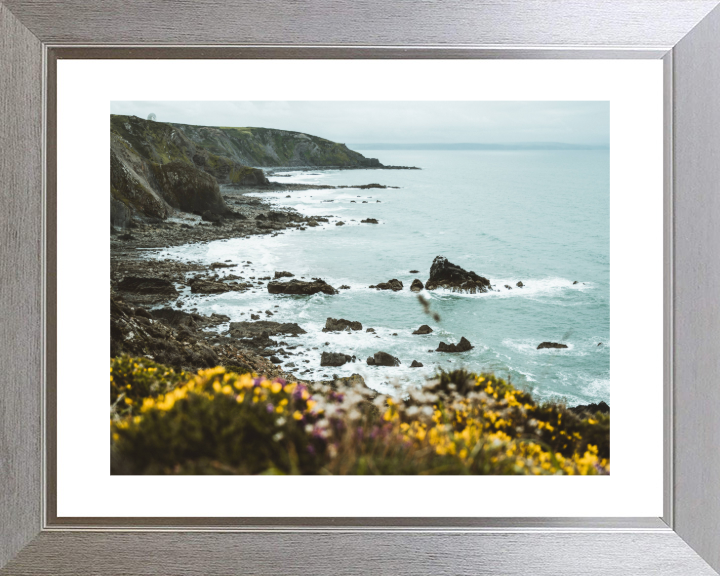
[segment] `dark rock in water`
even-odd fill
[[[448,344],[441,342],[435,352],[449,352],[452,353],[470,351],[473,347],[468,340],[463,336],[458,344]]]
[[[217,263],[213,263],[208,267],[212,270],[215,270],[221,268],[228,268],[236,266],[236,265],[232,263],[222,262],[215,262]]]
[[[509,285],[507,284],[503,286],[505,287],[505,288],[509,290],[512,290],[512,287]]]
[[[374,333],[375,331],[375,329],[373,328],[367,328],[366,331],[368,333]]]
[[[600,346],[603,346],[603,343],[601,342],[597,344],[598,348]]]
[[[444,288],[463,292],[465,291],[470,293],[487,292],[490,287],[490,283],[488,279],[480,276],[472,271],[466,271],[460,267],[451,263],[444,256],[437,256],[434,260],[430,270],[430,277],[424,286],[428,290],[433,290],[439,288]]]
[[[316,220],[312,219],[308,221],[307,226],[311,227],[315,227],[319,226],[318,222]]]
[[[403,283],[397,279],[393,279],[386,282],[377,284],[369,287],[374,288],[380,290],[386,290],[399,291],[403,289]]]
[[[575,281],[573,281],[573,285],[575,285],[579,283],[577,280]]]
[[[419,272],[419,270],[410,270],[409,273],[414,274],[420,273]]]
[[[292,368],[296,366],[294,362],[289,362],[285,364],[285,367],[290,368]]]
[[[331,295],[339,293],[336,289],[322,280],[318,279],[314,279],[310,282],[298,280],[293,280],[286,282],[270,281],[267,286],[269,293],[274,294],[312,295],[320,292]]]
[[[175,296],[179,295],[172,282],[165,279],[128,276],[118,283],[118,290],[127,292],[131,292],[139,294],[171,296]]]
[[[228,331],[229,335],[235,338],[252,338],[266,333],[266,336],[272,336],[282,334],[290,334],[294,335],[307,333],[296,323],[284,323],[269,321],[257,321],[253,322],[231,322]]]
[[[285,277],[294,277],[294,274],[291,273],[287,271],[275,271],[274,275],[274,279],[277,279]]]
[[[423,367],[423,364],[416,360],[413,360],[413,361],[410,366],[411,367]]]
[[[369,218],[361,220],[361,223],[378,224],[378,220],[373,218]]]
[[[522,281],[518,281],[520,282],[517,282],[516,286],[521,288],[525,286],[524,285]]]
[[[351,288],[350,286],[346,285],[342,285],[338,288],[341,289],[346,290]]]
[[[323,352],[321,356],[321,366],[342,366],[348,362],[352,361],[352,357],[349,355],[341,353]]]
[[[362,330],[362,324],[357,321],[352,321],[341,319],[327,318],[325,327],[321,330],[324,332],[329,332],[342,331],[348,328],[355,331]]]
[[[568,348],[568,346],[564,344],[551,342],[543,342],[537,346],[537,349],[549,349],[547,348],[563,349]]]
[[[433,329],[427,325],[421,325],[421,326],[411,334],[416,335],[422,335],[429,334],[433,332]]]
[[[252,314],[250,315],[252,320],[259,320],[260,318],[260,316],[256,314]]]
[[[276,356],[274,355],[273,355],[269,357],[270,361],[274,363],[274,364],[278,364],[282,363],[282,360]]]
[[[373,357],[368,357],[366,361],[368,365],[381,366],[399,366],[401,363],[399,359],[385,352],[380,351],[375,353]]]
[[[589,415],[593,415],[599,412],[605,414],[609,414],[610,408],[608,404],[603,401],[597,404],[591,403],[587,405],[579,405],[568,409],[576,414],[580,415],[584,413]]]
[[[224,282],[210,280],[206,280],[195,278],[189,284],[191,289],[191,293],[204,294],[220,294],[232,291],[244,291],[250,288],[251,284],[247,283],[233,284],[228,284]]]
[[[335,226],[342,226],[346,224],[342,221],[336,222]]]
[[[423,290],[424,286],[422,282],[418,279],[414,279],[410,287],[410,290],[414,292],[419,292]]]

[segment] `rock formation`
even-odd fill
[[[441,341],[435,352],[445,352],[452,353],[463,352],[471,350],[473,347],[469,341],[463,336],[458,344],[447,344]]]
[[[267,286],[269,294],[275,294],[310,295],[320,292],[330,295],[336,294],[339,292],[330,285],[320,279],[314,279],[311,281],[293,280],[285,282],[273,281],[269,282]]]
[[[430,272],[430,277],[425,284],[426,290],[434,290],[438,288],[445,288],[453,291],[470,292],[468,293],[487,292],[490,288],[490,283],[488,279],[480,276],[471,271],[467,271],[460,267],[451,263],[444,256],[437,256],[434,260]]]

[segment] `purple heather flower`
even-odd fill
[[[313,446],[312,445],[308,445],[307,447],[307,451],[311,454],[315,454],[315,450]]]
[[[273,413],[274,411],[274,406],[270,403],[269,402],[266,406],[266,409],[268,413]]]

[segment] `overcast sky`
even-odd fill
[[[343,143],[499,143],[556,142],[578,144],[608,145],[609,141],[609,102],[337,102],[271,101],[201,102],[179,101],[148,102],[136,101],[111,101],[111,113],[147,117],[151,112],[156,114],[158,121],[213,126],[238,127],[265,127],[303,132]]]

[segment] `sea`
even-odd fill
[[[233,321],[248,321],[254,312],[269,320],[298,323],[307,333],[297,338],[276,338],[297,347],[284,363],[293,362],[302,379],[323,379],[360,373],[369,387],[385,392],[419,385],[440,370],[465,369],[493,373],[532,393],[539,400],[564,400],[569,406],[610,400],[609,151],[600,150],[357,150],[368,157],[378,157],[384,165],[417,166],[421,170],[307,170],[277,171],[270,181],[334,186],[376,183],[399,188],[373,189],[356,188],[257,193],[279,208],[289,207],[305,215],[326,216],[331,222],[302,231],[293,229],[274,236],[256,236],[174,247],[154,253],[152,257],[209,263],[231,261],[245,273],[260,278],[288,270],[298,279],[322,278],[333,286],[350,285],[336,295],[293,296],[268,294],[267,288],[209,296],[184,295],[187,307],[204,314],[226,314]],[[440,290],[422,292],[436,321],[408,288],[415,277],[425,283],[436,255],[489,279],[495,290],[489,293],[469,294]],[[321,331],[329,317],[362,322],[362,332],[325,333]],[[354,355],[358,360],[339,367],[320,367],[323,350]],[[400,367],[370,367],[365,360],[379,350],[400,358]],[[457,343],[464,336],[474,349],[456,354],[434,352],[440,342]],[[368,287],[392,279],[403,281],[404,289],[398,292],[376,290]],[[536,349],[544,341],[566,344],[566,349]],[[415,336],[412,332],[427,323],[434,332]],[[368,217],[379,220],[377,225],[360,222]],[[414,360],[423,364],[422,368],[410,368]]]

